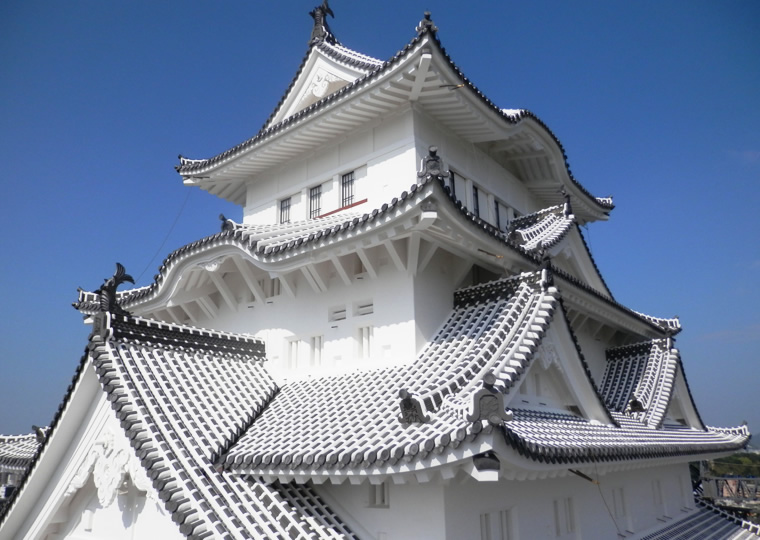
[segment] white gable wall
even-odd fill
[[[102,390],[92,367],[88,365],[40,460],[3,525],[3,538],[46,540],[81,539],[116,540],[136,538],[156,538],[171,540],[184,538],[164,510],[133,451]]]

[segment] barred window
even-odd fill
[[[456,200],[456,174],[452,171],[450,171],[450,192],[453,199]]]
[[[472,190],[473,202],[473,206],[472,211],[475,216],[480,217],[479,193],[477,186],[473,185]]]
[[[342,199],[341,206],[344,207],[351,205],[354,201],[354,184],[355,176],[354,171],[352,171],[342,175],[341,184],[341,189]]]
[[[287,197],[280,201],[280,223],[283,224],[290,223],[290,214],[291,198]]]
[[[321,185],[320,185],[310,188],[309,197],[309,215],[310,219],[317,218],[321,213]]]
[[[498,200],[494,200],[494,204],[495,222],[496,228],[500,230],[501,229],[501,225],[500,206]]]

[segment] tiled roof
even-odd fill
[[[540,272],[465,289],[457,293],[454,309],[440,331],[412,365],[294,383],[283,388],[259,418],[223,458],[223,467],[240,472],[270,475],[347,474],[351,471],[383,473],[399,463],[408,464],[476,439],[482,431],[503,430],[506,441],[522,455],[545,463],[571,463],[668,457],[737,450],[744,446],[750,437],[746,429],[694,429],[683,426],[664,425],[657,430],[663,411],[640,418],[621,412],[611,412],[609,425],[554,410],[514,410],[514,419],[483,417],[478,408],[487,390],[490,397],[508,394],[528,365],[557,306],[557,290],[540,283]],[[638,379],[661,384],[663,377],[651,367]],[[662,385],[661,394],[651,403],[668,403],[673,385]]]
[[[274,256],[287,256],[296,249],[328,240],[333,240],[373,224],[405,203],[412,201],[417,206],[429,197],[422,192],[424,187],[430,185],[436,186],[443,198],[453,204],[466,221],[487,235],[497,239],[535,265],[539,265],[541,260],[536,253],[532,253],[495,227],[470,211],[454,197],[442,179],[429,176],[422,179],[388,203],[361,215],[351,212],[343,212],[312,220],[292,222],[284,225],[254,225],[238,224],[228,220],[230,226],[218,233],[188,244],[172,252],[166,257],[150,285],[117,293],[118,303],[126,309],[152,297],[157,293],[171,268],[187,257],[221,245],[235,245],[252,255],[256,259],[265,261]],[[609,295],[596,290],[560,268],[552,266],[554,275],[584,290],[620,310],[643,321],[660,331],[670,331],[674,334],[681,330],[677,319],[662,319],[641,314],[617,302]],[[99,310],[99,300],[95,293],[79,290],[77,301],[72,304],[78,310],[89,315]]]
[[[0,472],[23,472],[31,462],[35,456],[40,445],[37,434],[11,435],[10,436],[0,435]]]
[[[629,412],[633,418],[651,427],[660,427],[667,409],[680,362],[678,351],[672,347],[671,339],[660,339],[652,341],[608,349],[607,354],[607,364],[601,387],[605,401],[610,409],[619,412]],[[634,400],[642,411],[637,412],[631,405]]]
[[[684,426],[665,425],[660,429],[652,428],[622,413],[615,412],[611,413],[619,426],[602,424],[584,419],[570,413],[515,409],[513,421],[505,423],[505,438],[510,445],[526,457],[547,463],[583,463],[685,456],[738,450],[744,447],[749,439],[749,431],[744,427],[728,430],[708,429],[704,431]]]
[[[166,324],[149,320],[101,313],[97,316],[90,342],[90,356],[104,390],[133,448],[181,532],[191,538],[221,537],[226,538],[322,538],[353,537],[352,533],[325,506],[312,490],[306,487],[293,488],[277,483],[267,484],[255,477],[226,476],[213,465],[217,454],[236,440],[279,390],[263,366],[263,343],[250,337]]]
[[[330,43],[327,41],[320,41],[315,45],[328,56],[339,62],[354,66],[364,70],[372,70],[380,68],[384,63],[383,61],[367,55],[358,52],[348,48],[338,43]]]
[[[576,221],[574,215],[568,212],[565,204],[561,204],[524,216],[514,219],[510,224],[509,229],[511,237],[520,246],[529,251],[543,248],[548,249],[558,244],[566,235]]]
[[[697,539],[704,540],[745,540],[756,539],[760,537],[760,525],[745,522],[713,506],[701,502],[694,512],[676,520],[654,533],[644,536],[641,540],[693,540]]]
[[[486,424],[472,407],[481,389],[484,376],[489,373],[497,375],[491,383],[497,392],[509,390],[527,366],[553,314],[556,290],[544,290],[538,272],[466,289],[457,295],[455,308],[436,336],[412,365],[294,383],[283,388],[241,439],[225,456],[223,463],[229,469],[267,474],[282,470],[297,470],[330,472],[391,466],[401,462],[407,463],[475,439]],[[417,421],[404,421],[404,405],[416,408]],[[399,394],[405,390],[408,399]]]
[[[320,41],[317,45],[324,52],[334,58],[367,70],[365,75],[304,109],[274,124],[269,125],[284,103],[293,86],[306,65],[311,49],[306,54],[293,80],[273,112],[256,135],[218,155],[207,159],[189,159],[181,157],[176,170],[184,176],[202,173],[218,163],[237,156],[266,138],[286,128],[292,124],[323,109],[339,98],[363,86],[387,73],[426,39],[434,45],[465,86],[471,90],[486,106],[510,124],[518,124],[527,119],[534,121],[554,140],[561,152],[568,177],[578,189],[603,211],[608,212],[615,208],[611,198],[603,198],[595,197],[572,175],[564,148],[557,137],[540,118],[527,109],[500,109],[489,99],[468,79],[445,51],[434,29],[425,26],[406,46],[385,62],[361,54],[339,45]]]

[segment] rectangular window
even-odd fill
[[[323,336],[319,335],[320,336],[313,336],[311,339],[310,357],[311,367],[319,367],[322,361],[323,345]]]
[[[296,369],[298,366],[299,340],[295,338],[287,340],[287,365],[288,369]]]
[[[279,222],[282,224],[290,223],[290,216],[291,198],[287,197],[280,201],[280,218]]]
[[[573,501],[571,497],[564,497],[566,498],[554,499],[554,510],[555,532],[557,538],[568,538],[575,533],[575,519]]]
[[[472,188],[473,204],[472,212],[475,216],[480,217],[479,193],[478,187],[473,184]]]
[[[512,509],[503,510],[480,514],[480,534],[481,540],[509,540],[513,538],[512,529]]]
[[[369,507],[376,508],[389,508],[389,486],[387,481],[377,485],[369,484]]]
[[[354,203],[354,188],[355,176],[354,171],[352,171],[342,175],[341,182],[341,206],[344,207],[348,206]]]
[[[358,341],[359,351],[359,359],[365,360],[370,359],[373,342],[373,327],[371,326],[359,327]]]
[[[310,188],[309,195],[309,215],[310,219],[318,218],[321,213],[321,200],[322,186],[321,185]]]
[[[614,516],[617,518],[624,518],[627,516],[627,512],[625,500],[624,488],[621,487],[613,489],[612,493],[613,497],[613,506]]]
[[[449,184],[450,188],[450,192],[453,199],[456,200],[456,174],[452,171],[450,171],[450,182]]]
[[[495,224],[497,229],[501,230],[501,225],[500,206],[498,200],[494,200],[494,206]]]

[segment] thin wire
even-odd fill
[[[139,283],[141,278],[154,262],[156,258],[162,251],[169,237],[173,231],[183,212],[189,199],[192,189],[187,189],[187,193],[183,202],[174,220],[160,245],[146,266],[136,279],[136,283]]]
[[[623,535],[609,507],[603,495],[599,479],[599,475],[596,462],[594,462],[594,466],[596,475],[597,476],[597,480],[596,484],[601,498],[607,510],[607,511],[615,526],[619,537]]]

